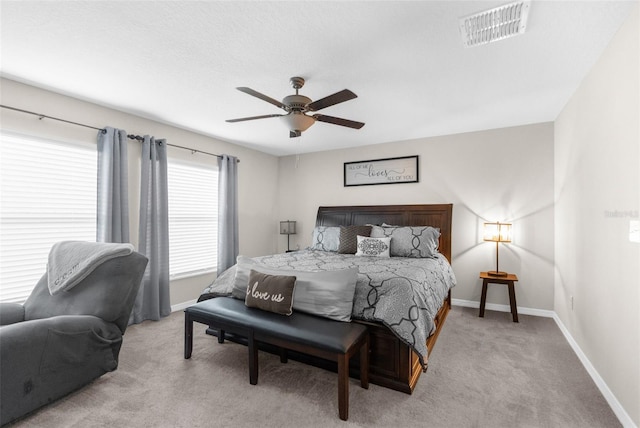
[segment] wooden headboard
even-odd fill
[[[451,239],[452,217],[452,204],[433,204],[431,205],[390,205],[368,206],[345,206],[319,207],[316,220],[316,226],[340,226],[374,224],[379,225],[383,223],[402,226],[430,226],[439,228],[441,233],[439,245],[439,250],[451,263]]]

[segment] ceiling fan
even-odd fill
[[[290,82],[296,93],[285,97],[281,102],[247,87],[241,87],[235,88],[240,91],[253,96],[270,103],[284,110],[287,114],[273,114],[232,119],[225,121],[232,123],[244,121],[276,117],[281,117],[290,129],[290,137],[292,138],[301,136],[302,132],[306,130],[317,121],[358,129],[362,128],[365,124],[364,123],[326,115],[318,114],[308,115],[307,112],[313,112],[356,98],[356,94],[349,90],[345,89],[321,99],[312,102],[310,98],[298,94],[298,90],[303,87],[305,80],[301,77],[291,77]]]

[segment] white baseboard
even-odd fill
[[[174,305],[171,306],[171,311],[174,312],[183,310],[192,305],[196,303],[197,303],[197,299],[195,299],[188,301],[184,302]]]
[[[599,389],[615,414],[624,428],[638,428],[625,410],[592,364],[571,335],[555,312],[553,318],[568,342]]]
[[[529,315],[544,317],[555,318],[555,313],[554,311],[531,308],[521,307],[518,306],[517,309],[518,314]],[[475,308],[479,308],[480,304],[478,301],[471,301],[459,299],[452,299],[452,305],[458,306]],[[490,310],[502,312],[511,312],[510,306],[508,305],[495,304],[491,303],[486,303],[485,308],[486,310]]]
[[[623,427],[628,428],[638,428],[625,410],[581,349],[568,330],[554,311],[531,308],[518,307],[517,309],[519,314],[529,315],[553,318],[569,344],[595,383],[614,413],[618,418]],[[452,305],[479,309],[480,303],[476,301],[471,301],[459,299],[452,299]],[[503,312],[510,312],[510,306],[497,304],[487,303],[484,309]]]

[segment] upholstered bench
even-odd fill
[[[281,362],[287,362],[286,350],[291,350],[334,361],[338,363],[338,395],[339,415],[342,420],[348,419],[349,380],[349,360],[356,352],[360,351],[360,383],[363,388],[368,389],[368,366],[369,340],[366,327],[356,323],[336,321],[299,312],[295,312],[289,316],[281,315],[246,306],[244,302],[230,297],[218,297],[195,304],[185,309],[185,341],[184,358],[189,359],[192,353],[193,337],[193,322],[199,322],[219,331],[218,342],[224,343],[225,331],[247,338],[249,353],[249,364],[250,384],[255,385],[258,380],[258,350],[256,342],[264,342],[281,348]]]

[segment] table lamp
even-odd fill
[[[484,241],[495,242],[496,244],[496,271],[489,271],[487,274],[498,277],[503,277],[508,275],[509,273],[499,270],[499,242],[511,242],[511,224],[495,222],[497,223],[484,223]]]
[[[286,220],[288,221],[281,221],[280,224],[280,234],[285,235],[287,235],[287,252],[291,252],[289,245],[289,239],[290,235],[295,234],[296,234],[296,221],[292,221]]]

